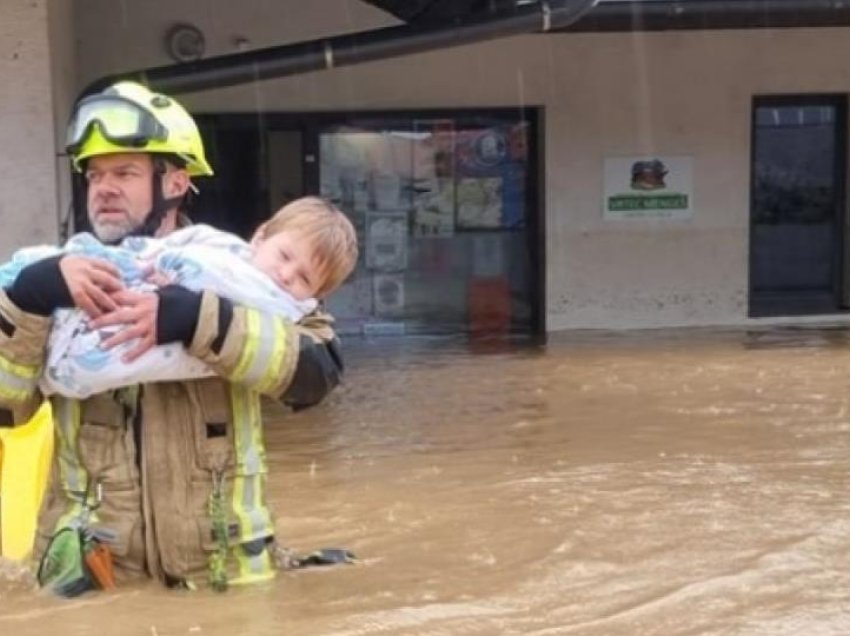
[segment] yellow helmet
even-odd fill
[[[66,148],[76,170],[82,171],[81,163],[93,156],[131,152],[174,154],[185,161],[187,173],[192,176],[211,176],[213,172],[205,157],[202,139],[194,120],[182,106],[172,98],[153,92],[137,82],[123,81],[110,86],[102,92],[82,99],[76,105],[68,127]]]

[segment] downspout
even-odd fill
[[[601,3],[587,16],[562,30],[568,32],[603,32],[714,29],[742,29],[843,26],[850,25],[850,3],[843,0],[649,0],[640,2],[619,1]]]
[[[563,29],[573,24],[596,4],[599,0],[544,0],[526,7],[519,7],[508,14],[470,20],[449,25],[426,25],[410,24],[215,57],[189,63],[156,67],[102,78],[89,85],[81,96],[99,91],[119,79],[137,79],[159,91],[178,94],[224,87],[361,63],[485,41],[514,35]]]

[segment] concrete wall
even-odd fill
[[[49,0],[49,42],[51,65],[51,84],[53,99],[53,119],[56,153],[55,165],[60,229],[70,221],[71,209],[71,193],[69,163],[64,151],[67,124],[73,104],[78,94],[78,87],[75,33],[73,24],[74,16],[73,3],[66,0]]]
[[[165,35],[174,24],[191,23],[205,34],[205,58],[270,46],[375,28],[398,22],[387,14],[358,0],[179,0],[146,0],[142,2],[107,0],[73,0],[76,17],[75,21],[79,44],[79,65],[81,86],[100,77],[138,68],[173,64],[165,44]]]
[[[195,111],[322,110],[524,105],[543,105],[546,115],[546,153],[547,297],[549,329],[729,324],[746,322],[748,248],[750,117],[752,95],[765,93],[846,92],[850,89],[850,38],[846,29],[524,36],[235,88],[186,95],[184,101]],[[371,28],[389,20],[355,1],[299,3],[300,13],[285,9],[294,3],[257,2],[253,11],[239,13],[223,0],[184,3],[208,9],[185,15],[207,31],[207,39],[223,52],[237,31],[254,44],[309,38],[328,32]],[[602,168],[605,157],[644,154],[692,156],[695,215],[687,220],[605,221],[602,216]],[[115,71],[121,63],[130,68],[164,61],[157,32],[138,11],[153,12],[163,3],[115,3],[110,0],[76,0],[80,43],[119,25],[97,51],[80,47],[81,75]]]
[[[53,82],[51,78],[50,29],[50,12],[54,3],[47,0],[3,0],[0,10],[0,150],[0,223],[0,258],[5,258],[17,247],[28,244],[55,243],[58,236],[56,152],[54,129]]]

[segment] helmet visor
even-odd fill
[[[131,148],[142,148],[152,140],[165,141],[168,136],[168,129],[149,112],[134,102],[117,95],[94,95],[81,101],[75,110],[69,123],[66,142],[66,148],[70,155],[78,154],[95,124],[105,138],[116,145]]]

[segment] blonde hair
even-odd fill
[[[347,216],[327,200],[314,196],[306,196],[294,200],[285,205],[257,229],[255,236],[265,240],[285,230],[299,234],[299,238],[310,243],[318,260],[318,266],[321,282],[316,293],[316,297],[325,297],[339,287],[354,269],[358,258],[358,250],[356,232]]]

